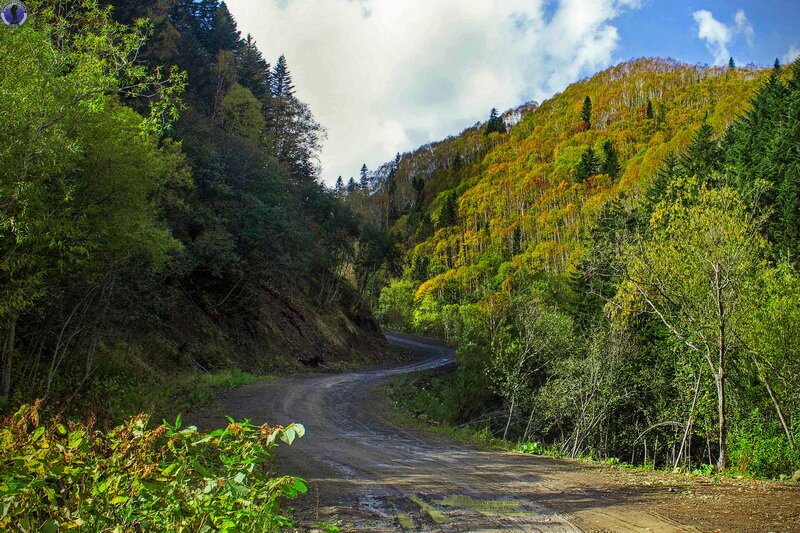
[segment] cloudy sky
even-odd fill
[[[643,56],[671,57],[691,63],[725,64],[732,55],[740,66],[749,62],[771,65],[776,56],[787,62],[800,53],[800,0],[256,0],[226,0],[243,33],[251,33],[270,62],[285,53],[300,98],[308,103],[329,134],[321,158],[324,180],[332,185],[337,176],[354,177],[364,162],[371,170],[395,155],[458,132],[477,121],[486,119],[492,106],[504,110],[531,100],[541,101],[575,81],[622,60]]]

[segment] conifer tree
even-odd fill
[[[705,180],[709,179],[713,173],[721,171],[723,166],[723,153],[718,141],[713,138],[714,134],[713,128],[707,123],[703,123],[697,132],[694,138],[688,146],[680,158],[680,166],[683,173],[686,177],[696,176]]]
[[[438,227],[443,228],[455,225],[457,222],[457,198],[455,192],[449,192],[446,196],[439,213],[438,220]]]
[[[731,57],[730,56],[728,66],[730,70],[734,70],[736,67],[736,65],[734,59]]]
[[[233,51],[238,49],[241,38],[241,33],[237,28],[236,22],[223,1],[216,9],[214,15],[214,21],[212,33],[212,40],[210,52],[215,54],[220,50],[228,50]]]
[[[600,172],[614,179],[618,178],[621,171],[621,167],[616,149],[610,140],[606,140],[602,145],[602,149],[604,154],[604,159],[600,168]]]
[[[590,97],[586,95],[583,105],[581,113],[581,118],[582,122],[586,125],[587,129],[591,129],[592,125],[592,101]]]
[[[654,212],[656,207],[664,198],[670,185],[680,174],[679,167],[679,159],[674,153],[670,153],[665,158],[660,169],[655,175],[645,191],[642,205],[647,219]]]
[[[581,156],[581,159],[576,168],[575,177],[576,182],[581,183],[593,175],[597,174],[599,163],[594,149],[590,146],[585,149]]]
[[[360,180],[359,184],[362,191],[368,191],[370,187],[369,188],[369,184],[368,167],[364,163],[360,170]]]
[[[646,111],[645,116],[648,119],[653,119],[654,117],[654,113],[652,101],[648,99],[646,107]]]
[[[505,123],[501,117],[499,117],[498,112],[496,108],[492,108],[489,120],[483,133],[486,135],[497,132],[498,133],[505,133],[506,131]]]
[[[339,176],[336,181],[334,190],[337,196],[337,197],[341,197],[343,195],[344,189],[344,184],[342,176]]]
[[[512,242],[511,253],[512,257],[518,255],[522,252],[522,233],[520,225],[516,225],[512,238]]]
[[[264,59],[255,41],[249,33],[245,39],[241,41],[238,54],[236,56],[236,64],[239,83],[250,90],[256,98],[262,101],[267,97],[271,95],[270,66]]]
[[[293,96],[295,88],[292,82],[291,74],[290,74],[285,56],[281,55],[277,63],[274,68],[272,76],[272,93],[275,98],[288,98]]]

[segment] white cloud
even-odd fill
[[[793,63],[800,55],[800,48],[798,48],[796,44],[792,44],[787,52],[782,59],[782,64],[787,65]]]
[[[244,34],[251,32],[268,59],[285,53],[300,97],[310,105],[318,120],[328,129],[328,138],[322,156],[323,176],[329,184],[339,175],[354,176],[364,161],[372,169],[399,153],[456,132],[476,121],[486,119],[491,108],[506,109],[532,99],[544,99],[579,78],[610,65],[620,36],[611,22],[623,9],[638,7],[640,0],[560,0],[555,6],[551,0],[227,0]]]
[[[714,64],[721,65],[728,62],[730,57],[729,46],[739,34],[744,36],[748,44],[752,47],[754,31],[743,10],[738,10],[734,17],[733,23],[729,25],[716,20],[711,12],[707,10],[700,10],[693,13],[694,19],[698,25],[698,37],[706,42],[707,47],[714,57]]]

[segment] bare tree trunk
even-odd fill
[[[702,372],[698,371],[698,377],[696,383],[692,402],[689,413],[688,419],[681,444],[676,460],[674,461],[673,468],[677,468],[682,456],[688,454],[687,444],[692,427],[693,424],[694,412],[698,398]]]
[[[726,400],[725,393],[725,377],[724,373],[721,369],[715,376],[715,382],[717,390],[717,397],[719,425],[718,432],[719,450],[719,454],[716,466],[718,470],[722,470],[728,467],[728,458],[726,441],[727,439]]]
[[[786,420],[782,409],[766,377],[765,373],[760,366],[755,355],[751,351],[751,356],[759,375],[767,390],[785,433],[789,442],[791,449],[795,450],[794,438]]]
[[[727,324],[727,312],[723,299],[723,286],[721,276],[721,267],[715,263],[715,285],[717,312],[719,323],[717,349],[717,367],[714,373],[717,391],[719,426],[719,455],[717,463],[717,470],[722,470],[728,467],[727,442],[726,399],[725,394],[725,371],[727,347],[726,328]]]
[[[516,398],[512,397],[508,418],[503,435],[503,440],[506,440],[507,436],[510,426],[514,410],[515,403],[515,399]]]

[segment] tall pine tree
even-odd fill
[[[587,129],[591,129],[592,125],[592,110],[593,110],[591,97],[586,96],[584,100],[581,112],[581,119]]]
[[[605,140],[602,145],[602,149],[604,154],[604,159],[600,167],[600,172],[614,179],[618,178],[621,171],[621,167],[616,149],[610,140]]]
[[[290,74],[285,56],[281,55],[273,70],[272,79],[272,93],[275,98],[288,98],[294,95],[295,88],[292,82],[291,74]]]
[[[585,149],[581,156],[581,159],[576,168],[575,177],[576,182],[582,183],[592,176],[598,173],[599,162],[594,149],[590,146]]]

